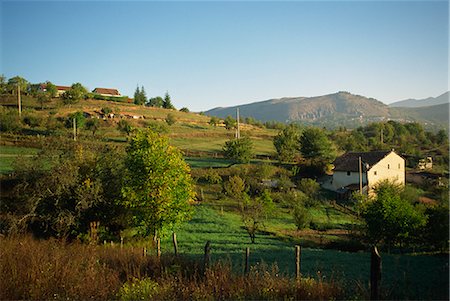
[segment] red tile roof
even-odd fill
[[[65,91],[66,91],[70,89],[72,87],[68,86],[54,86],[58,89],[56,90]],[[44,89],[46,89],[47,85],[48,84],[41,84],[41,88]]]
[[[104,94],[119,96],[121,95],[117,89],[105,88],[95,88],[93,91],[93,93]]]

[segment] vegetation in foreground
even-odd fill
[[[0,263],[1,268],[0,281],[0,299],[5,300],[30,299],[39,300],[43,299],[68,300],[102,299],[139,300],[144,299],[167,300],[260,300],[264,299],[273,300],[289,299],[296,300],[321,300],[340,299],[343,293],[336,282],[320,279],[303,278],[298,281],[280,273],[276,267],[261,266],[253,269],[246,275],[233,273],[230,263],[217,263],[205,268],[202,263],[179,257],[164,256],[160,258],[153,256],[143,256],[141,249],[104,247],[76,243],[66,244],[56,240],[37,241],[29,237],[1,238],[0,248],[1,252]]]

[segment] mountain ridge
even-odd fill
[[[298,122],[311,125],[331,127],[343,126],[352,128],[372,122],[387,120],[394,120],[403,122],[416,121],[435,125],[441,127],[443,123],[448,122],[448,115],[440,113],[439,117],[434,120],[433,113],[435,110],[434,106],[426,110],[419,108],[413,108],[391,107],[376,99],[354,94],[345,91],[341,91],[334,93],[320,96],[308,97],[285,97],[270,99],[262,101],[228,107],[218,107],[205,112],[206,115],[215,116],[223,118],[229,115],[235,116],[237,107],[242,118],[249,117],[265,122],[269,121],[288,122]],[[445,102],[443,106],[438,109],[440,110],[445,109]]]
[[[436,97],[430,97],[423,99],[408,99],[399,101],[389,104],[389,107],[403,107],[414,108],[430,106],[443,104],[448,103],[449,103],[449,93],[448,91]]]

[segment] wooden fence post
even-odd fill
[[[123,248],[124,239],[122,235],[121,237],[121,241],[120,246],[122,250]]]
[[[211,248],[210,245],[210,241],[207,241],[207,242],[204,249],[204,270],[206,271],[210,264],[210,252]]]
[[[249,262],[250,253],[250,249],[248,246],[246,249],[245,265],[245,274],[247,275],[249,272],[249,267],[250,269]]]
[[[142,253],[144,257],[147,255],[147,251],[146,247],[143,247],[143,253]]]
[[[296,279],[299,280],[301,276],[300,263],[301,247],[298,245],[295,246],[296,256]]]
[[[379,300],[380,298],[380,287],[381,277],[382,261],[376,246],[373,246],[371,252],[371,260],[370,281],[370,289],[371,293],[370,300]]]
[[[178,250],[177,241],[176,234],[177,233],[173,232],[172,236],[174,248],[174,252],[175,256],[178,256]]]

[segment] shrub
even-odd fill
[[[311,216],[308,210],[303,206],[299,204],[294,207],[293,214],[294,222],[298,230],[304,229],[305,228],[310,224],[311,220]]]
[[[5,109],[3,111],[3,108],[0,112],[0,120],[1,118],[0,126],[0,130],[3,132],[7,132],[14,133],[19,131],[21,127],[20,121],[16,111]]]

